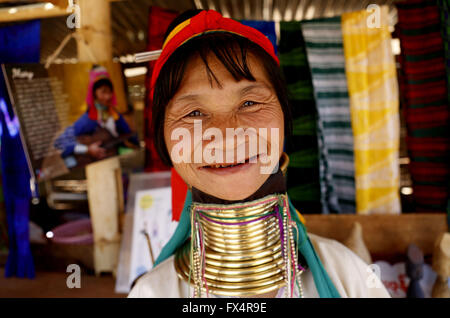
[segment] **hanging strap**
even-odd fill
[[[291,213],[292,218],[294,219],[297,225],[299,232],[299,236],[298,249],[305,259],[312,273],[317,291],[321,298],[341,298],[333,283],[329,277],[309,238],[306,233],[306,229],[305,225],[301,222],[297,213]],[[289,207],[291,211],[296,211],[296,210],[289,198]]]
[[[190,190],[188,190],[186,196],[184,206],[180,218],[179,222],[176,229],[174,233],[168,242],[163,248],[160,253],[153,266],[153,268],[171,256],[175,254],[176,250],[181,247],[186,240],[190,237],[190,228],[191,230],[190,221],[190,207],[192,203],[192,194]]]
[[[72,38],[79,40],[79,43],[82,43],[87,49],[88,54],[91,60],[91,61],[95,61],[95,57],[91,49],[82,35],[78,33],[74,32],[73,32],[67,35],[66,35],[66,36],[55,50],[47,59],[45,64],[45,68],[48,69],[50,66],[59,55],[61,52]]]

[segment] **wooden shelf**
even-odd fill
[[[341,242],[346,239],[350,232],[354,222],[359,222],[363,229],[363,235],[364,241],[374,260],[398,260],[400,255],[404,255],[409,244],[414,243],[421,249],[425,255],[431,255],[435,241],[440,234],[448,230],[445,213],[416,213],[414,214],[408,214],[392,215],[388,214],[366,215],[330,215],[314,214],[304,215],[308,232],[316,234],[325,237],[334,239]]]

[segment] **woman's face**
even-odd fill
[[[253,194],[267,179],[270,175],[267,169],[277,165],[282,152],[284,136],[284,122],[282,109],[276,94],[262,67],[255,57],[250,54],[248,62],[250,70],[257,81],[242,80],[237,82],[216,57],[209,56],[208,63],[219,84],[208,75],[205,64],[199,57],[192,59],[188,64],[179,89],[167,106],[164,125],[164,138],[175,169],[188,184],[206,193],[225,200],[242,200]],[[239,128],[248,133],[239,135]],[[180,162],[180,155],[185,159]]]
[[[102,85],[95,90],[94,94],[96,101],[105,106],[111,106],[112,102],[113,92],[110,87],[106,85]]]

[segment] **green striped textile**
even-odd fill
[[[286,143],[286,150],[291,159],[287,172],[287,184],[289,197],[296,208],[302,213],[321,213],[320,190],[317,133],[317,115],[311,78],[300,22],[280,22],[280,37],[279,48],[281,68],[287,83],[293,117],[293,134],[292,143]]]
[[[322,208],[323,213],[355,213],[355,178],[353,148],[353,135],[351,123],[349,100],[345,67],[345,62],[341,24],[341,17],[312,20],[302,22],[302,30],[305,41],[308,61],[310,66],[314,91],[318,114],[318,139],[320,155],[320,175]]]

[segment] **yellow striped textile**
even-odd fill
[[[395,63],[391,47],[391,38],[388,26],[388,8],[384,5],[378,10],[372,11],[361,11],[343,14],[342,24],[346,72],[350,101],[351,120],[354,137],[355,174],[356,192],[356,210],[358,214],[389,213],[401,213],[399,194],[399,97]]]

